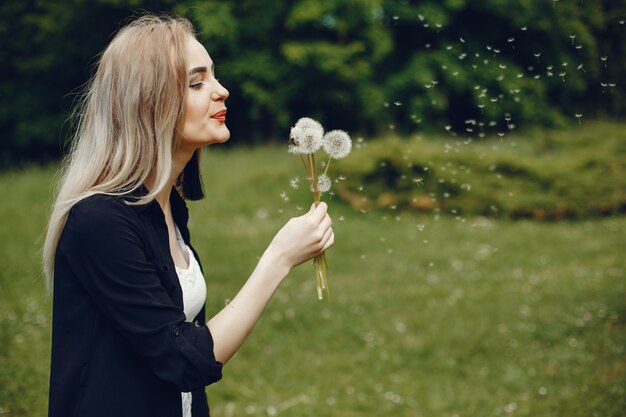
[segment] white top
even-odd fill
[[[185,245],[184,250],[188,263],[188,268],[180,268],[176,265],[176,272],[178,276],[182,290],[183,296],[183,305],[187,323],[191,322],[200,311],[205,304],[206,298],[206,284],[198,263],[190,248]]]
[[[177,240],[184,257],[188,264],[187,268],[182,268],[175,266],[182,290],[183,296],[183,307],[186,318],[186,322],[191,322],[200,311],[205,304],[206,298],[206,283],[198,262],[190,248],[185,244],[177,227],[176,229]],[[192,396],[190,392],[181,392],[183,417],[191,417],[191,412]]]

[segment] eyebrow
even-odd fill
[[[200,67],[195,67],[190,70],[189,73],[190,76],[195,74],[198,73],[205,73],[207,72],[207,68],[206,66],[202,66]],[[211,64],[211,72],[213,75],[214,71],[214,64]]]

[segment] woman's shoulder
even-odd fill
[[[129,212],[129,208],[122,197],[99,193],[96,193],[88,196],[76,202],[70,211],[70,216],[72,215],[81,217],[86,216],[92,217],[93,216],[98,217],[102,216],[109,217],[113,214],[119,212]]]
[[[66,227],[81,235],[102,236],[116,233],[133,225],[138,223],[138,218],[134,215],[132,207],[128,205],[124,198],[120,196],[114,196],[99,193],[91,195],[82,199],[73,205],[69,213],[67,220]]]
[[[95,194],[84,198],[74,204],[69,213],[60,238],[57,253],[80,253],[85,256],[89,253],[101,253],[102,251],[119,253],[131,249],[137,245],[145,245],[147,241],[147,231],[146,226],[137,212],[137,205],[129,205],[127,199],[123,196],[114,196],[102,194]]]

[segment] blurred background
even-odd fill
[[[0,7],[1,59],[0,128],[4,135],[0,161],[4,168],[32,161],[57,160],[64,148],[68,129],[62,128],[76,98],[97,63],[99,53],[123,23],[141,12],[173,12],[189,17],[196,25],[200,38],[216,62],[218,77],[230,89],[231,127],[237,142],[255,143],[282,138],[293,121],[302,115],[318,117],[323,123],[372,136],[394,128],[403,134],[446,127],[466,133],[466,119],[483,119],[497,124],[473,131],[494,132],[511,126],[561,126],[572,121],[602,117],[622,118],[626,113],[625,86],[622,81],[626,76],[625,3],[619,1],[497,0],[403,1],[399,0],[325,1],[138,1],[101,0],[89,1],[26,1],[5,1]]]
[[[302,115],[318,119],[326,129],[348,130],[355,144],[352,155],[331,168],[335,188],[323,198],[330,203],[338,243],[329,251],[331,303],[317,301],[312,267],[301,265],[279,290],[250,339],[225,370],[225,380],[207,389],[214,416],[307,416],[626,416],[626,261],[624,257],[626,218],[626,2],[607,0],[354,0],[231,1],[7,0],[0,4],[0,172],[0,347],[0,416],[46,416],[49,372],[51,296],[44,290],[39,258],[57,170],[73,129],[70,115],[106,44],[124,23],[143,13],[173,13],[189,17],[216,65],[216,76],[229,90],[229,143],[206,150],[203,165],[207,199],[191,204],[193,240],[205,263],[209,311],[217,311],[240,287],[275,232],[290,217],[302,213],[312,200],[299,161],[285,151],[289,129]]]

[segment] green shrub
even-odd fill
[[[514,135],[489,139],[476,143],[451,136],[434,138],[416,136],[406,139],[391,137],[358,146],[351,157],[343,161],[338,169],[348,177],[339,188],[339,196],[356,208],[364,209],[375,206],[466,215],[504,216],[512,218],[558,219],[602,216],[626,212],[626,133],[626,126],[607,122],[595,122],[562,131],[530,131],[522,137]]]

